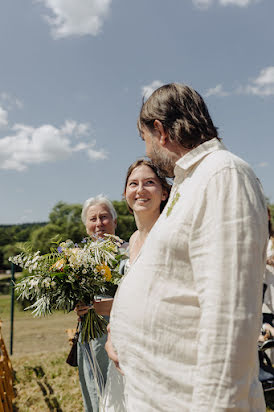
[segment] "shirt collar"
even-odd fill
[[[174,171],[175,177],[183,171],[181,170],[186,171],[199,161],[210,153],[219,150],[226,150],[225,145],[216,138],[214,138],[201,144],[188,152],[183,156],[176,162]]]

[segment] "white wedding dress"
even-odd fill
[[[124,390],[124,376],[116,369],[115,364],[111,361],[108,369],[107,380],[100,408],[100,412],[127,412],[126,406],[126,402]],[[123,273],[124,271],[124,278],[128,272],[129,268],[129,258],[125,263]],[[115,306],[115,300],[112,305]],[[117,294],[119,287],[116,293]]]
[[[124,391],[124,378],[121,374],[116,368],[113,362],[110,362],[108,373],[107,382],[105,388],[105,393],[103,399],[103,404],[99,412],[126,412],[126,405]]]

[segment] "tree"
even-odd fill
[[[61,234],[60,231],[60,227],[57,225],[50,223],[45,226],[37,229],[32,232],[30,238],[30,240],[32,244],[34,250],[40,250],[42,255],[43,254],[50,252],[50,248],[56,246],[52,243],[52,239],[56,236]],[[65,236],[64,235],[63,240],[65,240]]]
[[[86,234],[85,228],[83,224],[81,219],[82,205],[80,204],[69,204],[62,202],[58,202],[54,207],[51,212],[49,216],[51,223],[59,227],[60,233],[66,237],[71,239],[75,242],[80,242]]]
[[[15,244],[7,244],[1,248],[2,252],[3,267],[11,269],[11,263],[8,261],[9,257],[17,255],[19,253],[20,253],[19,249],[17,248]],[[22,269],[17,268],[18,271]]]
[[[117,221],[117,225],[116,234],[122,239],[126,241],[128,241],[133,232],[137,230],[133,214],[130,213],[127,206],[126,202],[123,200],[121,201],[114,201],[112,202],[116,210],[118,216]]]

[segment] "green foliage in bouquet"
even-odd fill
[[[36,316],[50,314],[53,310],[60,309],[68,312],[74,309],[78,301],[88,304],[93,301],[95,296],[109,293],[109,285],[116,285],[120,282],[119,262],[126,257],[121,248],[122,240],[115,235],[107,235],[102,239],[84,238],[79,246],[70,240],[59,243],[59,239],[55,240],[56,248],[52,248],[50,253],[41,255],[40,251],[33,252],[30,244],[21,244],[21,254],[8,259],[30,273],[28,276],[22,278],[14,287],[19,299],[27,300],[33,303],[26,309],[32,309],[32,313]],[[92,307],[82,321],[82,342],[102,336],[106,331],[106,322],[104,318],[96,313]]]

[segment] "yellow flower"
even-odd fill
[[[97,271],[102,275],[104,276],[106,281],[108,282],[110,281],[112,277],[110,268],[106,265],[103,264],[101,265],[96,266]]]
[[[62,271],[64,267],[66,262],[64,258],[63,258],[59,260],[52,265],[52,266],[48,269],[52,271],[54,270],[58,270]]]

